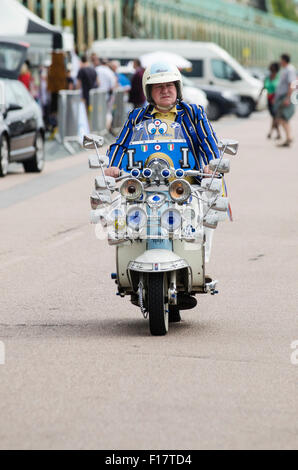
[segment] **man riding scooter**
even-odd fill
[[[131,111],[115,143],[110,146],[108,153],[110,161],[110,167],[105,170],[106,175],[116,177],[120,174],[121,163],[131,139],[134,127],[142,121],[149,119],[161,119],[169,123],[176,122],[181,125],[186,141],[196,160],[196,169],[202,169],[206,174],[210,173],[208,166],[209,161],[219,157],[219,153],[217,145],[217,138],[202,106],[195,104],[189,105],[183,101],[183,92],[181,75],[177,67],[168,64],[156,63],[146,68],[143,77],[143,90],[149,105]]]
[[[115,143],[110,146],[108,153],[110,165],[105,171],[106,175],[116,178],[121,175],[122,164],[136,126],[146,120],[155,120],[165,122],[169,131],[175,132],[175,124],[180,125],[189,149],[194,156],[195,164],[192,169],[200,170],[206,174],[213,173],[209,170],[208,163],[212,160],[220,157],[217,142],[217,138],[202,106],[194,104],[189,105],[182,100],[182,84],[181,75],[177,67],[167,64],[156,63],[150,66],[145,70],[143,78],[143,90],[149,105],[131,111]],[[186,294],[183,301],[187,303],[183,308],[191,308],[196,305],[196,298]],[[180,321],[180,313],[172,310],[169,321]]]

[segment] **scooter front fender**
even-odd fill
[[[169,250],[161,249],[150,249],[152,250],[147,250],[139,256],[133,261],[128,264],[128,270],[147,273],[152,272],[163,272],[174,271],[186,268],[190,269],[189,264],[182,258],[173,252]]]

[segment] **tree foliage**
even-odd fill
[[[295,5],[293,0],[271,0],[273,11],[275,15],[283,17],[290,20],[297,21],[298,21],[298,16],[296,12]]]

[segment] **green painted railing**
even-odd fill
[[[223,47],[239,61],[248,66],[267,66],[269,61],[278,60],[280,53],[286,52],[290,54],[294,62],[298,65],[298,23],[286,20],[254,8],[227,2],[223,0],[178,0],[170,2],[166,0],[138,0],[138,15],[139,29],[141,37],[172,39],[188,39],[214,42]]]

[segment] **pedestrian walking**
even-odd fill
[[[52,54],[51,62],[48,68],[48,74],[47,87],[48,91],[51,95],[50,106],[50,124],[53,131],[57,128],[58,95],[60,90],[64,90],[67,88],[66,75],[65,60],[65,56],[63,52],[54,51]]]
[[[31,88],[32,76],[30,71],[29,66],[27,61],[25,61],[22,66],[20,72],[20,76],[19,74],[18,80],[22,82],[29,92],[31,93]]]
[[[108,130],[112,129],[111,128],[112,122],[112,112],[114,101],[114,91],[117,86],[117,79],[114,73],[110,68],[106,59],[100,59],[94,52],[91,57],[92,62],[96,72],[99,83],[99,89],[106,93],[107,108],[106,125]]]
[[[72,74],[72,64],[70,63],[68,63],[66,68],[67,72],[67,78],[66,76],[67,84],[67,89],[70,90],[74,90],[75,88],[74,80]]]
[[[143,92],[142,81],[144,72],[144,68],[143,68],[139,59],[135,59],[133,63],[134,69],[135,69],[135,73],[132,78],[131,81],[131,87],[129,95],[129,103],[130,101],[133,105],[135,109],[136,108],[144,106],[146,102],[146,98]]]
[[[289,147],[293,141],[291,131],[290,124],[290,120],[295,112],[295,106],[291,100],[291,96],[293,91],[292,85],[296,78],[296,71],[294,66],[290,63],[291,61],[289,54],[282,54],[280,60],[281,69],[279,82],[275,93],[274,106],[274,110],[275,116],[278,122],[283,128],[286,134],[286,141],[278,146],[283,147]]]
[[[99,83],[99,89],[105,91],[107,94],[107,100],[109,101],[112,94],[117,85],[117,81],[116,77],[114,73],[110,68],[105,60],[98,58],[94,53],[92,56],[92,62],[95,68],[97,75]]]
[[[40,72],[39,95],[38,101],[42,109],[44,122],[46,127],[46,131],[53,131],[53,127],[56,127],[51,125],[50,112],[51,99],[51,95],[48,90],[48,68],[49,64],[46,62],[42,68],[41,66]]]
[[[131,87],[131,85],[130,81],[123,73],[119,73],[118,70],[120,67],[121,66],[119,61],[117,60],[113,60],[109,62],[109,66],[114,73],[116,77],[117,83],[117,87],[120,88],[125,91],[129,91]]]
[[[260,94],[260,97],[264,89],[268,90],[267,91],[267,102],[268,110],[272,118],[270,130],[267,136],[268,139],[270,139],[272,135],[274,130],[276,130],[276,139],[280,139],[281,137],[279,129],[278,122],[275,116],[274,106],[275,92],[279,82],[279,71],[280,67],[278,62],[270,63],[269,70],[269,75],[265,77],[263,89]]]
[[[89,94],[90,90],[98,87],[98,81],[96,72],[92,66],[89,63],[86,55],[83,55],[81,59],[81,67],[78,73],[77,80],[76,88],[82,90],[82,97],[86,107],[87,113],[88,111],[90,102],[89,101]]]

